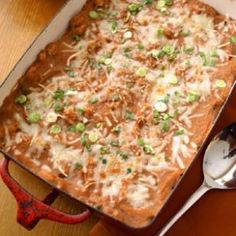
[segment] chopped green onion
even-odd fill
[[[147,69],[145,67],[142,67],[138,68],[138,70],[136,72],[137,75],[141,77],[145,77],[147,73]]]
[[[74,78],[75,77],[75,73],[71,68],[66,66],[65,68],[64,66],[64,70],[68,75],[69,77]]]
[[[161,13],[166,13],[167,9],[167,5],[168,6],[172,5],[173,1],[174,0],[158,0],[156,7],[159,11],[160,10]]]
[[[29,114],[27,120],[31,123],[38,123],[41,119],[41,117],[39,113],[37,112],[33,112]]]
[[[217,61],[216,57],[211,57],[209,60],[209,66],[214,67],[215,67]]]
[[[103,158],[102,160],[102,164],[106,165],[107,163],[107,159]]]
[[[72,126],[68,128],[67,131],[72,132],[76,132],[76,130],[75,126]]]
[[[170,121],[168,118],[167,120],[163,120],[159,125],[161,131],[163,132],[167,132],[169,130],[170,126]]]
[[[162,1],[166,4],[164,5],[171,6],[173,4],[173,0],[160,0],[158,1]]]
[[[138,43],[137,47],[140,51],[141,50],[145,49],[144,45],[142,43]]]
[[[230,38],[230,42],[234,44],[236,44],[236,35],[235,35],[231,37]]]
[[[114,127],[112,130],[115,134],[119,134],[121,132],[121,128],[118,126]]]
[[[118,12],[112,11],[108,11],[107,13],[109,17],[116,17],[118,14]]]
[[[143,138],[139,138],[137,141],[137,145],[143,147],[145,144],[145,142]]]
[[[168,45],[165,45],[162,49],[162,50],[166,55],[170,56],[174,54],[175,50],[176,49],[172,46],[167,44]]]
[[[187,102],[191,102],[190,103],[194,102],[199,98],[199,94],[195,91],[194,90],[190,90],[187,95]]]
[[[170,77],[169,75],[168,81],[169,83],[174,85],[178,83],[178,78],[176,76],[172,75]]]
[[[90,132],[88,138],[90,142],[94,143],[98,140],[98,136],[97,133],[93,132]]]
[[[210,56],[213,57],[218,57],[217,51],[215,50],[211,50],[210,52]]]
[[[124,54],[127,58],[131,58],[131,49],[127,47],[125,48],[124,49]]]
[[[96,104],[98,102],[98,98],[94,97],[92,97],[89,101],[90,104]]]
[[[157,29],[157,36],[163,36],[164,34],[164,29],[160,27]]]
[[[85,131],[86,128],[84,124],[82,123],[78,123],[75,127],[75,128],[77,132],[81,132],[81,133]]]
[[[104,146],[101,146],[100,149],[101,154],[108,154],[109,152],[109,151],[108,147]]]
[[[80,115],[84,115],[85,111],[84,108],[78,108],[77,111]]]
[[[159,120],[160,116],[158,111],[156,110],[154,110],[153,113],[153,121],[155,125],[159,123]]]
[[[46,121],[50,123],[55,123],[57,121],[58,115],[57,114],[53,112],[49,112],[46,117]]]
[[[156,8],[160,10],[163,9],[166,5],[165,0],[158,0]]]
[[[185,60],[187,61],[184,61],[185,66],[188,67],[192,64],[191,63],[190,60]]]
[[[184,134],[184,130],[183,129],[179,129],[181,130],[177,130],[175,133],[175,136],[179,136]]]
[[[112,63],[112,59],[110,58],[106,58],[104,61],[105,66],[106,65],[110,65]]]
[[[152,4],[153,1],[151,0],[143,0],[143,2],[145,5]]]
[[[67,72],[71,71],[71,68],[67,66],[65,66],[64,69],[65,72]]]
[[[183,30],[182,32],[182,36],[186,37],[191,35],[191,31],[189,30]]]
[[[119,147],[120,145],[119,141],[117,140],[113,140],[115,141],[111,141],[110,145],[114,147]]]
[[[86,134],[84,133],[82,133],[80,138],[80,142],[83,147],[85,147],[87,145],[86,138]]]
[[[181,95],[179,91],[175,91],[174,94],[175,97],[179,98]]]
[[[207,58],[204,52],[199,52],[199,53],[201,60],[203,66],[207,66],[208,62],[207,64]]]
[[[133,15],[137,15],[140,10],[141,10],[141,6],[137,4],[133,3],[132,3],[128,5],[127,10]]]
[[[143,147],[144,152],[149,155],[153,155],[154,152],[152,147],[149,145],[145,144]]]
[[[158,97],[160,98],[157,100],[163,102],[167,104],[169,103],[170,95],[168,94],[165,96]]]
[[[155,49],[151,51],[151,56],[156,59],[159,57],[160,51],[159,51]]]
[[[64,105],[59,103],[56,103],[54,106],[54,110],[55,112],[59,112],[63,110],[64,109]]]
[[[187,98],[188,102],[194,102],[194,101],[198,100],[200,95],[199,94],[196,90],[190,90],[187,95]]]
[[[118,26],[118,25],[117,21],[112,21],[111,24],[111,31],[113,34],[117,32]]]
[[[163,50],[159,50],[161,51],[157,51],[154,55],[156,56],[153,58],[163,58],[166,54]],[[158,53],[157,54],[157,52],[158,52]]]
[[[55,99],[61,99],[65,97],[65,91],[58,89],[60,90],[55,91],[53,97]]]
[[[98,12],[93,10],[94,11],[90,11],[89,14],[89,16],[90,18],[95,20],[99,18],[99,16]]]
[[[93,151],[92,150],[91,145],[86,143],[85,146],[86,150],[89,152]]]
[[[60,126],[56,124],[52,126],[51,125],[50,132],[52,134],[57,134],[61,133],[61,129],[62,130]]]
[[[134,114],[132,112],[128,111],[126,111],[124,117],[126,120],[133,120],[134,118]]]
[[[82,164],[77,162],[75,165],[75,169],[77,170],[81,170],[83,167],[83,165]]]
[[[81,36],[79,35],[73,35],[72,38],[74,41],[79,42],[81,40]]]
[[[165,112],[168,108],[168,106],[166,105],[167,104],[161,101],[157,101],[159,102],[156,102],[154,106],[156,111],[161,112]]]
[[[15,101],[16,103],[21,105],[26,103],[27,101],[27,97],[26,96],[22,94],[23,95],[18,96]]]
[[[225,81],[223,80],[216,80],[215,87],[219,89],[225,88],[227,85]]]
[[[128,159],[128,154],[121,152],[120,155],[123,161],[127,161]]]
[[[133,35],[131,31],[126,31],[123,36],[125,39],[129,39],[132,38]]]
[[[91,61],[91,62],[93,66],[97,66],[101,64],[104,64],[104,62],[106,58],[104,56],[100,56],[96,59],[97,65],[95,62]]]
[[[166,5],[171,6],[173,4],[173,0],[165,0],[166,4]]]
[[[179,113],[179,110],[177,109],[175,109],[173,113],[172,111],[172,114],[169,116],[172,118],[176,118]]]
[[[48,108],[52,106],[53,102],[53,101],[51,97],[46,98],[43,102],[44,106],[48,107]]]
[[[101,123],[97,123],[95,126],[96,129],[97,127],[97,129],[101,127],[103,125]]]
[[[164,113],[162,117],[164,121],[165,120],[169,120],[170,119],[170,115],[166,113]]]
[[[70,71],[67,73],[69,77],[74,78],[76,76],[74,71]]]
[[[132,169],[131,168],[127,168],[127,174],[128,174],[132,173]]]
[[[184,52],[189,55],[193,55],[192,54],[194,50],[194,47],[189,47],[185,45],[183,49]]]

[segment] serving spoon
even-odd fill
[[[196,190],[179,211],[161,231],[155,236],[163,236],[186,211],[208,191],[212,189],[221,189],[225,190],[232,189],[236,189],[236,122],[223,129],[220,133],[215,136],[209,145],[204,155],[203,166],[204,181],[200,187]]]

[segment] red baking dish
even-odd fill
[[[54,209],[50,206],[59,194],[60,193],[64,194],[71,198],[67,193],[59,189],[42,179],[45,182],[53,188],[53,190],[42,202],[36,199],[19,185],[11,176],[8,169],[9,161],[12,161],[34,175],[33,173],[12,157],[1,151],[0,151],[4,156],[0,169],[0,173],[3,180],[16,199],[18,206],[17,221],[29,230],[33,229],[40,219],[46,219],[68,224],[75,224],[83,222],[90,216],[92,212],[96,213],[110,223],[122,228],[128,235],[153,235],[161,229],[181,206],[184,202],[198,186],[201,182],[202,178],[201,167],[202,155],[209,142],[213,136],[216,130],[217,121],[221,116],[235,93],[235,89],[234,85],[221,109],[221,110],[216,118],[210,133],[209,133],[194,160],[188,169],[178,182],[177,186],[173,189],[171,194],[166,201],[161,210],[151,223],[147,226],[143,228],[132,228],[109,216],[108,216],[96,209],[86,205],[82,202],[79,203],[87,208],[83,213],[76,215],[70,215]],[[83,4],[87,1],[69,0],[63,8],[46,28],[38,37],[19,61],[5,80],[0,89],[0,101],[1,103],[15,85],[18,78],[20,78],[42,48],[44,48],[48,43],[57,39],[64,31],[67,26],[68,22],[75,13],[82,8]]]

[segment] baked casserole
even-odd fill
[[[144,227],[155,217],[180,177],[188,167],[201,146],[234,82],[236,71],[236,22],[227,16],[222,16],[206,4],[191,0],[89,0],[81,12],[72,19],[66,32],[58,41],[51,43],[39,53],[38,57],[5,100],[1,108],[0,148],[21,162],[39,176],[83,202],[133,227]]]

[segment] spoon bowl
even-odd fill
[[[156,236],[163,236],[186,211],[208,191],[212,189],[236,189],[236,122],[235,122],[225,128],[219,133],[215,136],[208,146],[206,150],[204,155],[203,164],[202,168],[204,176],[204,180],[201,186],[196,190],[179,211],[161,231],[160,233],[156,234]]]
[[[222,132],[217,135],[209,145],[206,151],[204,156],[203,167],[204,179],[207,185],[210,187],[218,189],[223,189],[236,188],[236,123],[234,123],[229,126],[225,128]]]

